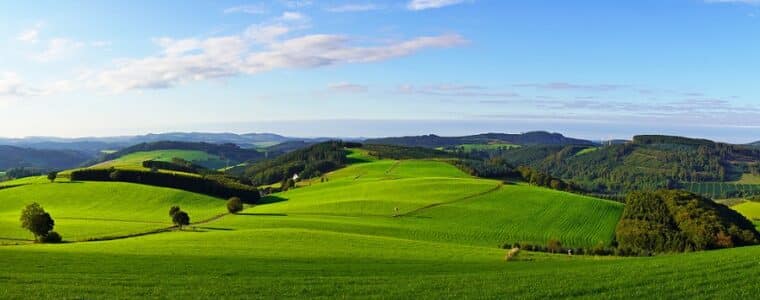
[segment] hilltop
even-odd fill
[[[551,133],[543,131],[538,131],[519,134],[493,133],[488,133],[468,136],[454,137],[443,137],[435,135],[396,137],[370,139],[363,141],[368,144],[382,144],[412,147],[440,148],[451,147],[469,144],[487,144],[494,143],[524,145],[596,145],[591,141],[566,137],[558,133]]]

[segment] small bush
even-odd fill
[[[45,243],[58,243],[62,242],[62,236],[58,233],[54,231],[50,231],[52,232],[47,233],[47,235],[43,236],[40,238],[40,242]]]
[[[241,199],[237,197],[231,197],[227,202],[227,208],[230,213],[237,213],[243,210],[243,203]]]

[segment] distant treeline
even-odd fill
[[[420,147],[409,147],[392,145],[374,144],[365,144],[361,147],[369,152],[369,154],[380,159],[394,159],[398,160],[407,159],[421,159],[444,158],[452,158],[456,157],[455,155],[444,151]]]
[[[615,195],[637,190],[649,190],[683,188],[682,182],[722,182],[736,180],[744,173],[760,174],[760,149],[746,146],[715,143],[709,141],[663,136],[639,136],[631,143],[592,148],[584,146],[529,146],[493,153],[491,157],[500,159],[514,166],[528,166],[533,169],[576,184],[585,190],[602,194]]]
[[[219,172],[212,171],[188,161],[180,158],[173,158],[171,162],[165,161],[151,160],[145,161],[141,164],[144,168],[153,169],[166,170],[180,172],[200,174],[213,174]]]
[[[178,174],[131,170],[99,169],[83,169],[71,172],[71,180],[76,181],[112,181],[136,183],[178,189],[213,196],[225,199],[233,197],[238,197],[246,203],[256,203],[260,198],[260,194],[257,188],[239,182],[235,179],[226,177],[221,175],[191,176]]]
[[[649,255],[657,253],[696,251],[759,244],[760,236],[752,223],[736,211],[701,196],[683,191],[669,190],[663,190],[655,192],[633,192],[628,195],[622,217],[616,229],[616,240],[619,252],[630,255]]]
[[[314,145],[282,155],[276,158],[256,163],[246,168],[243,176],[250,179],[252,184],[257,186],[273,184],[291,179],[294,174],[298,174],[300,178],[304,179],[318,177],[325,173],[335,170],[345,165],[347,151],[343,148],[349,148],[360,147],[361,144],[336,141],[332,141]]]
[[[244,149],[234,144],[222,144],[202,143],[188,142],[166,141],[144,143],[135,145],[110,154],[105,155],[101,160],[106,161],[116,159],[125,155],[137,152],[153,151],[160,150],[186,150],[201,151],[218,156],[222,159],[237,162],[243,162],[251,160],[258,160],[264,157],[264,154],[252,149]]]

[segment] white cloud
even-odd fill
[[[264,14],[268,13],[268,9],[264,6],[259,4],[260,5],[244,5],[232,7],[228,8],[223,11],[226,14],[238,13],[253,14]]]
[[[284,12],[279,19],[280,21],[287,22],[291,22],[308,21],[308,17],[300,13],[296,12]]]
[[[464,3],[469,0],[411,0],[406,7],[410,10],[414,10],[416,11],[421,10],[432,9]]]
[[[292,8],[301,8],[311,6],[314,2],[310,0],[281,0],[280,2],[287,7]]]
[[[16,73],[10,72],[0,73],[0,98],[9,97],[18,97],[22,96],[26,94],[23,81]]]
[[[32,58],[40,62],[48,62],[65,58],[84,46],[84,43],[64,38],[53,38],[48,41],[46,47],[44,51],[38,54],[32,55]]]
[[[328,85],[328,88],[330,91],[344,93],[366,93],[369,89],[367,86],[363,85],[346,82],[341,82]]]
[[[237,35],[224,36],[205,39],[182,39],[162,38],[153,40],[162,50],[159,55],[142,58],[120,60],[115,67],[99,72],[88,81],[91,87],[118,92],[130,90],[167,88],[189,82],[255,74],[283,68],[314,68],[333,65],[375,62],[410,55],[425,49],[451,47],[460,45],[466,42],[463,37],[453,34],[412,38],[408,40],[380,45],[357,45],[356,40],[342,35],[317,34],[288,38],[283,37],[297,25],[282,23],[266,25],[254,25]]]
[[[330,7],[326,9],[329,12],[339,13],[352,12],[360,12],[371,11],[380,9],[380,6],[370,3],[352,3],[336,6]]]
[[[42,23],[38,23],[33,26],[33,27],[26,29],[21,32],[16,36],[16,40],[26,43],[37,43],[39,40],[39,35],[40,31],[42,28],[43,24]]]

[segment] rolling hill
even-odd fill
[[[21,148],[13,146],[0,146],[0,170],[5,170],[13,168],[30,168],[47,170],[52,169],[63,169],[77,167],[94,157],[80,152],[67,150],[40,150],[28,148]]]
[[[597,297],[622,298],[663,294],[686,298],[746,298],[760,292],[760,287],[745,279],[760,276],[755,259],[760,253],[760,246],[648,258],[610,258],[521,252],[514,261],[505,262],[501,243],[512,240],[541,242],[555,237],[570,245],[590,245],[609,240],[622,210],[622,204],[519,184],[506,186],[496,181],[473,178],[444,162],[427,160],[378,160],[355,148],[350,156],[355,163],[326,175],[327,180],[303,181],[297,189],[273,195],[238,215],[229,215],[190,230],[170,232],[102,242],[0,247],[0,264],[4,265],[5,280],[0,281],[0,297],[70,297],[101,298],[118,297],[267,298],[274,296],[299,298],[325,298],[337,295],[348,298],[403,297],[413,294],[436,298],[561,297]],[[45,191],[68,196],[63,199],[45,197],[44,207],[59,219],[64,236],[93,236],[93,229],[67,226],[65,216],[86,217],[103,214],[113,218],[159,223],[166,221],[164,206],[179,202],[189,213],[214,215],[220,201],[191,197],[181,200],[172,197],[146,202],[144,195],[158,192],[152,188],[126,184],[64,183],[51,184],[42,183],[26,186],[28,193],[0,193],[0,203],[19,203]],[[136,187],[152,189],[134,193],[140,197],[120,197]],[[102,192],[111,193],[116,201],[103,198]],[[459,186],[449,194],[447,186]],[[103,189],[95,195],[85,191]],[[122,228],[118,224],[103,228]]]
[[[540,131],[518,134],[492,133],[458,137],[443,137],[435,135],[396,137],[370,139],[363,141],[367,144],[381,144],[414,147],[436,148],[445,147],[453,147],[468,144],[479,144],[500,143],[518,145],[585,145],[590,146],[596,144],[590,141],[566,137],[560,134]]]
[[[532,146],[511,149],[498,154],[500,158],[513,165],[525,165],[560,178],[574,182],[587,190],[602,193],[617,194],[639,189],[678,188],[688,188],[695,183],[710,183],[717,182],[730,183],[741,180],[743,176],[760,173],[760,150],[746,146],[717,143],[708,140],[666,136],[636,136],[631,143],[609,145],[601,147],[571,146]],[[754,186],[743,186],[739,188],[726,189],[726,193],[706,193],[698,187],[689,190],[708,196],[718,196],[722,198],[734,197],[755,194]]]
[[[33,236],[19,226],[19,213],[24,206],[35,201],[51,212],[56,222],[55,230],[62,234],[65,241],[76,241],[141,233],[166,228],[172,225],[167,213],[170,206],[177,205],[190,212],[194,221],[208,219],[225,212],[224,201],[207,196],[171,189],[134,184],[114,182],[62,182],[50,183],[44,178],[29,178],[17,181],[4,183],[6,185],[23,184],[17,187],[0,189],[0,244],[5,243],[30,242]]]

